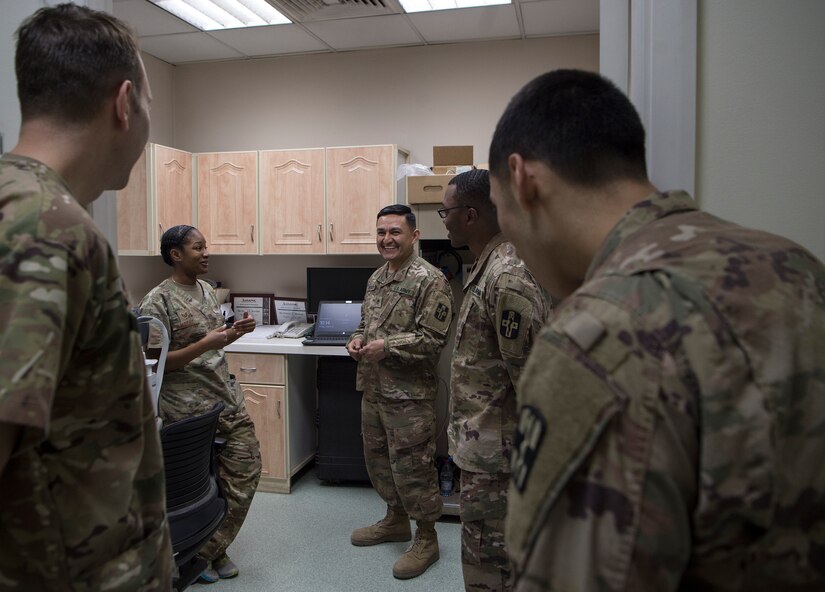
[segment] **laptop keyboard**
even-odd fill
[[[337,343],[346,344],[347,340],[340,337],[335,336],[325,337],[314,337],[308,340],[316,343],[320,342]]]

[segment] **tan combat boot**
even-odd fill
[[[396,562],[393,567],[393,576],[398,579],[408,579],[417,577],[423,573],[439,559],[439,552],[437,536],[433,522],[418,521],[414,542]]]
[[[386,542],[405,542],[411,540],[411,529],[408,515],[401,509],[395,509],[388,506],[386,516],[382,520],[371,526],[355,529],[351,536],[351,544],[357,546],[370,546]]]

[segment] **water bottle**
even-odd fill
[[[439,474],[440,490],[441,496],[448,496],[452,494],[453,490],[454,467],[452,457],[448,456],[443,462]]]

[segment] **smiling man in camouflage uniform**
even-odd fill
[[[166,517],[162,458],[135,320],[129,310],[114,253],[84,208],[105,190],[123,188],[148,138],[150,91],[136,43],[130,30],[111,16],[72,4],[39,10],[19,28],[15,61],[23,122],[18,144],[0,160],[0,429],[0,591],[70,590],[167,591],[171,584],[172,556]]]
[[[507,527],[508,543],[518,574],[517,591],[572,590],[824,590],[825,581],[825,473],[820,466],[825,440],[825,267],[806,250],[784,238],[740,227],[704,213],[684,191],[660,192],[646,179],[644,129],[631,103],[612,83],[591,72],[555,71],[536,78],[514,97],[498,124],[490,150],[492,193],[502,227],[543,287],[564,300],[537,341],[521,379],[519,420],[514,447]]]
[[[544,321],[546,306],[542,291],[517,255],[513,246],[502,237],[490,197],[489,173],[485,170],[472,170],[456,176],[449,183],[439,212],[448,231],[448,237],[453,247],[467,246],[476,258],[464,285],[464,300],[459,314],[451,370],[449,441],[451,454],[461,471],[460,515],[462,524],[462,566],[465,588],[469,592],[512,590],[510,562],[505,546],[504,527],[510,471],[509,462],[516,417],[516,384],[535,337]]]
[[[368,282],[360,325],[347,344],[348,353],[358,362],[357,389],[364,391],[362,403],[362,426],[366,464],[373,486],[388,506],[386,517],[374,525],[355,530],[350,538],[353,545],[366,546],[393,541],[407,541],[411,539],[410,518],[417,521],[415,541],[393,566],[393,575],[401,580],[417,577],[440,557],[434,522],[441,516],[442,506],[434,463],[436,427],[434,404],[437,392],[436,364],[446,341],[452,317],[452,294],[444,274],[413,253],[419,235],[414,216],[408,206],[394,205],[382,208],[377,217],[377,247],[386,263],[373,274]]]

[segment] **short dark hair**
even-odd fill
[[[401,215],[405,217],[407,223],[411,230],[416,230],[416,216],[408,206],[401,204],[393,204],[383,207],[378,213],[376,219],[386,215]]]
[[[495,208],[490,197],[490,188],[489,171],[482,169],[474,169],[461,173],[455,176],[449,181],[448,185],[454,185],[456,188],[455,198],[459,204],[475,208],[482,215],[495,212]]]
[[[492,174],[503,179],[509,178],[507,157],[516,152],[526,159],[541,161],[567,182],[581,186],[596,187],[620,179],[646,180],[647,176],[645,157],[645,132],[637,112],[627,97],[611,82],[598,74],[577,70],[556,70],[537,77],[520,90],[512,99],[498,122],[490,147],[489,163]]]
[[[160,246],[160,251],[164,262],[169,266],[173,266],[173,261],[171,258],[171,249],[182,249],[186,243],[187,236],[197,228],[187,225],[177,225],[166,230],[161,237]]]
[[[54,117],[64,122],[81,123],[89,121],[100,112],[106,98],[124,79],[134,82],[134,92],[138,91],[144,83],[139,60],[139,49],[133,32],[125,23],[106,13],[69,3],[65,3],[52,7],[40,9],[25,21],[17,31],[15,62],[18,94],[23,121],[42,116]]]

